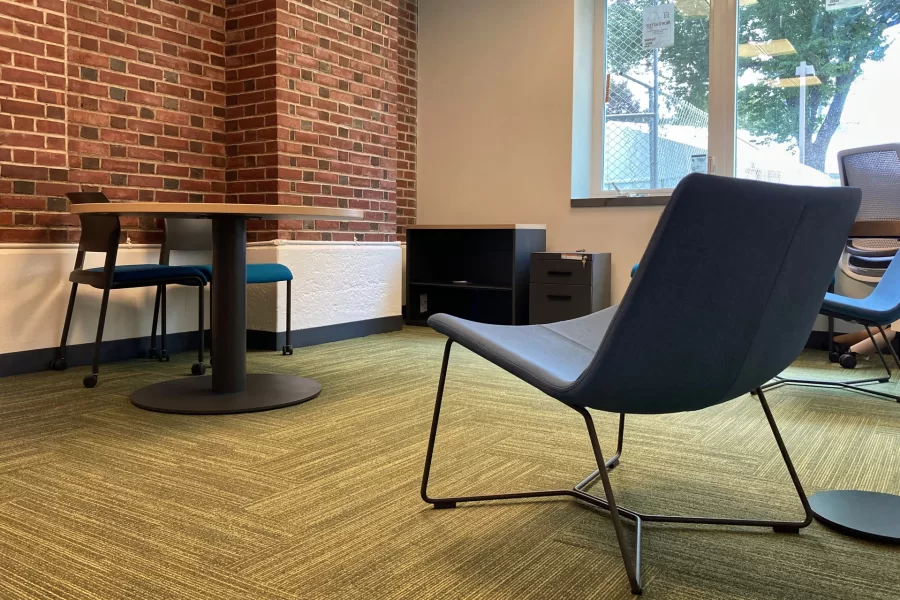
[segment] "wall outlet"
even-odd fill
[[[424,294],[420,294],[419,301],[419,312],[423,314],[428,312],[428,301],[427,294],[422,293]]]

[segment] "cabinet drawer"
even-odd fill
[[[576,318],[590,314],[591,310],[591,286],[531,283],[529,292],[530,324],[548,323]]]
[[[589,260],[585,262],[573,260],[545,260],[533,258],[531,264],[531,283],[591,285],[592,267],[592,262]]]

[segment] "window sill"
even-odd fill
[[[670,192],[663,193],[655,193],[644,196],[615,196],[588,198],[577,198],[571,199],[571,208],[621,207],[664,206],[667,204],[670,197]]]

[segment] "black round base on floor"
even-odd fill
[[[279,374],[248,374],[244,392],[221,394],[212,392],[212,376],[197,376],[167,381],[144,387],[134,392],[131,397],[132,404],[143,409],[160,412],[183,414],[229,414],[261,411],[275,409],[305,402],[318,396],[322,389],[319,383],[311,379]]]
[[[875,541],[891,543],[900,543],[900,496],[875,492],[847,490],[817,492],[809,498],[810,505],[817,520],[829,527],[847,535]]]

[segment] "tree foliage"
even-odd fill
[[[865,6],[832,11],[825,11],[825,0],[759,0],[740,7],[739,43],[756,43],[786,39],[794,46],[796,53],[738,59],[738,75],[749,82],[739,89],[739,127],[758,137],[781,143],[797,144],[799,132],[799,88],[773,85],[775,80],[794,77],[801,60],[813,66],[821,84],[807,87],[806,164],[823,171],[828,146],[839,125],[849,91],[866,62],[883,60],[889,44],[884,30],[900,23],[900,0],[870,0]],[[680,9],[676,18],[675,46],[659,51],[666,73],[663,91],[708,111],[709,47],[709,18],[685,15]],[[635,35],[639,42],[643,7],[648,5],[647,0],[621,0],[610,4],[608,15],[608,64],[611,72],[622,72],[642,66],[649,67],[650,52],[635,53],[633,47],[616,42],[617,27],[620,35]],[[692,8],[704,0],[691,0]]]

